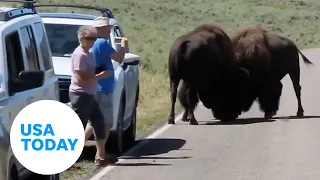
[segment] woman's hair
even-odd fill
[[[83,25],[85,26],[81,26],[78,30],[77,32],[78,38],[79,42],[80,41],[84,38],[88,37],[89,36],[95,36],[93,37],[97,36],[97,29],[95,27],[87,25]]]

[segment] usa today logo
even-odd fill
[[[85,138],[84,135],[84,129],[81,121],[77,114],[68,106],[60,102],[51,100],[41,100],[28,105],[18,113],[11,127],[10,138],[11,148],[16,159],[27,169],[38,174],[48,175],[60,173],[66,170],[76,162],[80,156],[84,147]]]

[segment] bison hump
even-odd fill
[[[255,63],[262,64],[268,64],[270,60],[269,61],[270,57],[268,46],[263,34],[261,34],[257,33],[249,36],[246,36],[238,38],[237,41],[233,41],[235,50],[235,53],[238,59],[248,61],[255,61]]]

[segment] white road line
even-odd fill
[[[165,125],[158,129],[153,133],[147,137],[142,141],[140,142],[125,153],[123,156],[130,156],[130,154],[134,154],[133,153],[141,148],[146,145],[149,141],[148,139],[150,139],[155,138],[159,136],[167,130],[174,125],[169,124],[165,124]],[[116,166],[107,166],[98,173],[88,180],[99,180],[104,176],[109,173],[112,169],[118,167]],[[176,123],[180,121],[182,121],[181,120],[183,113],[183,112],[176,116],[175,121]],[[118,163],[125,161],[125,159],[119,159]]]

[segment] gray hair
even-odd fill
[[[92,36],[97,36],[97,29],[95,27],[87,25],[83,25],[85,26],[81,26],[78,30],[77,32],[78,40],[81,41],[82,39],[91,35]]]

